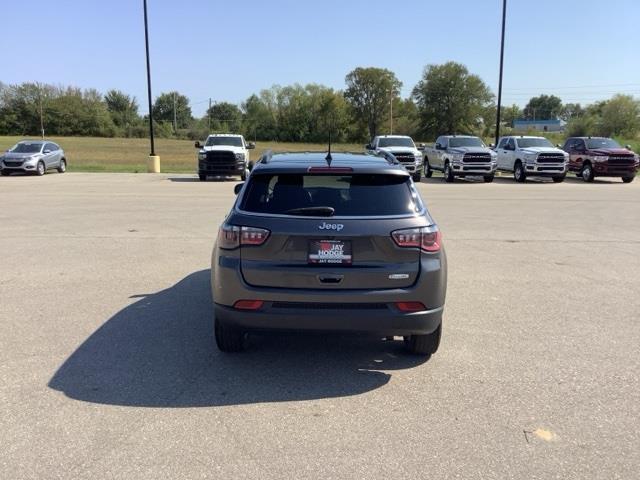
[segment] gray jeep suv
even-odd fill
[[[268,153],[261,157],[245,183],[236,186],[237,200],[220,229],[212,255],[211,281],[215,315],[215,336],[218,347],[226,352],[242,351],[247,333],[256,330],[303,330],[373,332],[386,336],[403,336],[410,352],[425,355],[435,354],[440,341],[447,280],[446,258],[439,229],[428,212],[409,174],[393,155],[295,153],[275,155]]]

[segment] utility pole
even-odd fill
[[[506,16],[507,0],[503,0],[502,25],[501,39],[500,62],[499,81],[498,92],[497,115],[496,121],[495,142],[496,147],[499,141],[500,133],[501,111],[502,91],[503,71],[504,49],[505,30]]]
[[[44,123],[43,109],[42,90],[42,86],[38,83],[39,101],[40,123],[41,136],[43,140],[45,136]]]
[[[392,136],[393,132],[393,89],[391,89],[390,92],[390,133]]]
[[[160,169],[160,158],[155,155],[153,120],[152,101],[151,78],[149,46],[148,21],[147,8],[147,0],[143,0],[144,19],[145,37],[146,61],[148,94],[149,120],[150,146],[150,153],[148,161],[148,172],[153,173],[159,173]]]
[[[177,122],[176,103],[176,92],[173,92],[173,120],[174,134],[177,133]]]
[[[212,101],[210,97],[209,99],[209,107],[207,111],[208,117],[208,133],[212,132],[211,131],[211,111]]]

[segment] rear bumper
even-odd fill
[[[214,305],[216,319],[225,324],[248,330],[328,331],[380,333],[382,335],[399,335],[426,334],[431,333],[437,329],[442,320],[443,307],[414,313],[403,313],[390,306],[386,309],[374,310],[364,308],[360,310],[352,308],[345,310],[339,308],[318,310],[310,308],[273,308],[273,302],[268,302],[259,311],[251,311],[239,310],[218,304]]]

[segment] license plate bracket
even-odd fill
[[[309,242],[308,259],[308,264],[327,265],[352,265],[352,255],[351,242],[342,240],[312,240]]]

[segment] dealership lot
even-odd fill
[[[223,356],[213,344],[208,268],[216,230],[233,201],[233,182],[201,182],[193,175],[69,174],[0,178],[0,407],[0,478],[371,478],[634,478],[640,469],[640,435],[636,426],[640,413],[640,322],[640,184],[603,179],[588,185],[572,177],[560,184],[533,181],[523,185],[500,177],[492,184],[462,181],[447,185],[439,178],[424,180],[418,187],[443,232],[449,260],[449,286],[441,350],[428,361],[404,354],[401,343],[344,336],[263,336],[252,338],[248,353]]]

